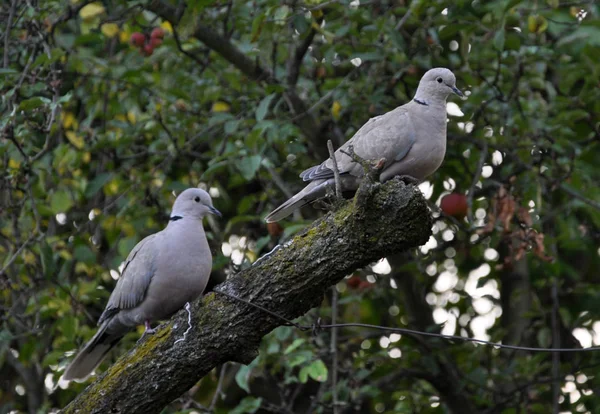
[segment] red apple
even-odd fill
[[[160,38],[155,37],[151,37],[149,44],[154,48],[158,47],[161,43],[162,45],[163,40]]]
[[[131,34],[130,38],[130,42],[134,45],[138,47],[143,47],[145,42],[145,37],[142,33],[138,32],[135,32]]]
[[[346,281],[347,286],[352,289],[357,289],[361,282],[361,278],[358,276],[354,275]]]
[[[440,208],[446,215],[454,217],[461,220],[467,215],[468,208],[467,199],[465,195],[458,193],[453,193],[446,195],[441,199]]]
[[[141,50],[142,53],[146,56],[151,56],[153,53],[154,48],[153,47],[151,44],[145,44]]]
[[[164,29],[160,28],[161,27],[157,27],[153,29],[150,36],[153,39],[161,39],[164,37],[165,33]]]

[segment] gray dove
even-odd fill
[[[196,188],[188,188],[175,199],[169,223],[164,230],[146,237],[135,246],[128,256],[121,276],[118,281],[98,322],[99,330],[67,368],[63,376],[65,380],[83,380],[94,370],[113,346],[130,330],[138,325],[145,324],[146,330],[144,334],[153,332],[149,323],[162,319],[168,318],[187,303],[193,301],[202,294],[208,282],[212,266],[212,257],[202,223],[202,218],[209,214],[222,215],[213,205],[210,195],[206,191]]]
[[[444,159],[446,147],[446,126],[447,122],[446,99],[452,92],[462,97],[462,92],[457,88],[454,74],[447,68],[435,68],[426,72],[421,79],[413,100],[383,115],[372,118],[357,131],[355,135],[336,151],[334,155],[338,166],[342,191],[356,191],[364,175],[364,168],[344,152],[348,153],[350,144],[358,157],[368,160],[385,160],[380,176],[380,181],[384,182],[395,176],[408,176],[420,181],[436,171]],[[264,219],[268,222],[276,222],[288,216],[295,210],[325,195],[327,188],[334,185],[333,161],[329,159],[321,164],[303,171],[300,175],[304,182],[310,182],[306,187],[272,212]]]

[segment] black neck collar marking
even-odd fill
[[[169,219],[169,221],[176,221],[184,218],[181,216],[171,216]]]
[[[415,102],[419,104],[424,106],[428,106],[428,104],[424,101],[419,100],[415,98],[416,99],[413,99]]]

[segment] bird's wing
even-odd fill
[[[382,158],[386,159],[384,170],[390,165],[403,159],[408,153],[416,141],[416,132],[408,110],[405,105],[383,115],[370,119],[354,136],[335,152],[335,156],[340,174],[362,175],[362,167],[355,162],[352,158],[345,154],[351,144],[356,155],[366,160],[378,160]],[[321,164],[308,169],[301,173],[300,177],[305,181],[311,181],[330,178],[334,177],[332,160],[328,159]]]
[[[156,271],[156,240],[159,233],[156,233],[145,238],[136,245],[128,256],[122,273],[110,297],[107,305],[98,322],[99,325],[112,316],[124,309],[130,309],[139,305],[143,300],[149,285]]]

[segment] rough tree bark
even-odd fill
[[[335,211],[318,220],[274,253],[220,285],[216,289],[253,302],[290,319],[297,318],[321,302],[326,290],[352,271],[390,254],[418,246],[428,241],[432,222],[426,203],[418,189],[394,179],[384,184],[363,184],[354,200],[344,203]],[[182,311],[119,360],[64,409],[62,413],[156,413],[186,391],[218,365],[230,360],[246,364],[255,358],[262,337],[282,324],[281,320],[255,308],[214,292],[191,305],[192,327],[184,340],[179,341],[187,327],[187,313]]]

